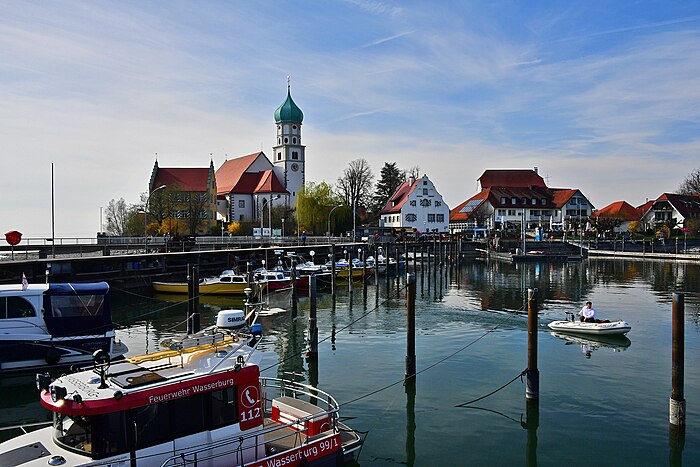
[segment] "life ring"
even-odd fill
[[[55,365],[60,361],[61,355],[60,351],[54,347],[50,347],[47,351],[46,355],[45,356],[45,360],[48,365]]]

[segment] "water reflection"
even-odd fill
[[[611,349],[615,352],[620,352],[626,350],[631,344],[630,339],[625,336],[620,335],[608,336],[595,336],[591,335],[583,336],[563,333],[554,331],[550,331],[551,335],[565,341],[565,345],[579,345],[586,358],[591,358],[592,352],[600,348],[607,348]]]
[[[416,387],[416,377],[411,377],[405,380],[404,386],[406,395],[406,442],[405,446],[406,452],[406,464],[410,467],[414,466],[416,457],[415,444],[415,434],[416,430],[415,409]]]

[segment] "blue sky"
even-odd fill
[[[33,238],[51,235],[51,162],[55,164],[56,236],[93,236],[99,228],[99,212],[113,197],[136,203],[148,182],[157,152],[160,166],[208,166],[211,153],[217,169],[225,159],[261,150],[270,155],[274,139],[273,111],[285,99],[287,74],[291,76],[293,98],[305,114],[303,134],[307,150],[307,180],[334,182],[350,160],[364,156],[377,174],[386,160],[407,168],[418,165],[432,179],[451,208],[476,193],[476,179],[487,169],[537,167],[551,187],[580,188],[598,208],[621,199],[637,205],[664,192],[674,191],[689,172],[700,167],[700,2],[553,1],[421,2],[349,1],[47,2],[6,1],[0,3],[0,146],[3,168],[0,172],[0,233],[16,229]]]

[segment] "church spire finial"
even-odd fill
[[[287,82],[288,88],[288,92],[290,92],[291,84],[291,79],[290,75],[287,75]]]

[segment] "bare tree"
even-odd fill
[[[105,232],[110,235],[115,236],[122,236],[127,234],[129,220],[135,210],[132,206],[128,206],[123,197],[118,200],[114,199],[110,200],[105,211],[106,217]]]
[[[678,188],[677,193],[683,195],[691,195],[700,194],[700,169],[696,169],[688,175]]]
[[[415,165],[406,170],[405,172],[408,177],[412,176],[415,178],[413,179],[418,179],[420,176],[420,166],[416,165]]]
[[[350,162],[348,168],[345,169],[342,176],[338,179],[337,188],[340,196],[342,196],[346,204],[350,206],[361,207],[367,207],[371,202],[374,176],[368,163],[363,157]]]

